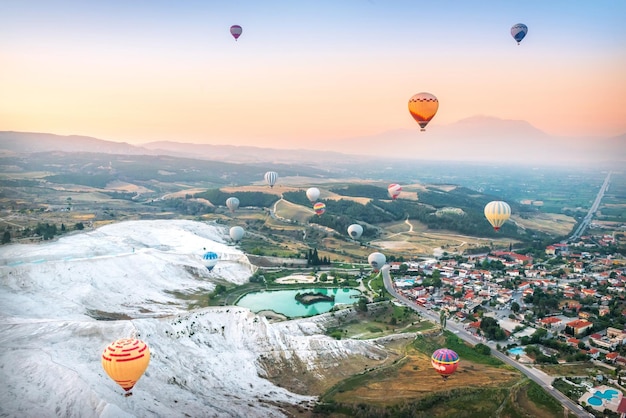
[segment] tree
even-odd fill
[[[367,312],[367,299],[364,297],[360,297],[357,304],[357,310],[361,312]]]
[[[5,231],[3,234],[2,240],[2,244],[5,244],[10,243],[11,239],[11,235],[9,231]]]
[[[447,313],[445,310],[441,310],[440,315],[440,324],[442,331],[445,329],[447,321]]]
[[[515,312],[513,313],[518,313],[520,310],[520,306],[518,302],[514,301],[511,304],[511,311]]]

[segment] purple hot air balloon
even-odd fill
[[[242,33],[242,27],[238,25],[232,25],[230,28],[230,32],[236,41],[240,36]]]

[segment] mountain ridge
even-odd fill
[[[519,163],[583,163],[626,162],[626,133],[618,136],[598,138],[552,136],[538,129],[527,121],[502,119],[489,116],[472,116],[448,125],[439,125],[428,127],[425,133],[415,129],[395,129],[369,135],[339,139],[332,141],[307,142],[306,147],[284,148],[212,144],[199,144],[171,141],[154,141],[137,145],[100,139],[88,136],[30,132],[0,131],[0,151],[7,153],[21,153],[59,151],[74,152],[93,152],[135,155],[165,155],[246,163],[271,162],[309,163],[322,160],[326,163],[340,162],[345,163],[384,158],[469,162],[505,161]]]

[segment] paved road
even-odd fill
[[[606,177],[594,201],[587,214],[571,236],[569,237],[568,241],[572,242],[578,239],[584,232],[587,228],[591,222],[593,218],[610,183],[612,172],[609,172]]]
[[[539,385],[561,403],[563,407],[568,409],[575,415],[582,418],[592,417],[594,416],[586,411],[580,409],[579,405],[552,387],[553,378],[539,370],[519,363],[496,349],[495,343],[486,343],[491,349],[491,353],[506,364],[513,366]],[[385,265],[381,270],[384,284],[386,290],[401,303],[419,312],[421,316],[439,325],[439,315],[436,313],[414,303],[397,292],[393,286],[391,277],[389,273],[389,265]],[[446,322],[446,328],[450,330],[463,340],[473,345],[484,342],[465,330],[463,326],[452,321]]]

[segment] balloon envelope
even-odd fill
[[[373,252],[375,253],[371,253],[368,257],[368,262],[370,265],[374,270],[375,271],[379,271],[381,267],[385,264],[386,260],[386,259],[385,255],[379,252]]]
[[[238,241],[242,239],[244,235],[245,231],[244,230],[241,226],[234,226],[230,228],[229,233],[230,236],[233,241]]]
[[[524,24],[520,23],[513,25],[511,29],[511,34],[512,36],[518,44],[519,45],[526,35],[528,31],[528,27]]]
[[[411,115],[418,123],[421,127],[421,131],[425,131],[425,127],[437,112],[439,104],[438,103],[438,99],[430,93],[423,92],[413,95],[408,102],[408,108]]]
[[[440,348],[433,353],[431,357],[431,363],[434,369],[445,379],[446,379],[456,371],[458,367],[459,357],[456,352],[447,348]]]
[[[312,202],[314,202],[318,199],[320,195],[320,191],[318,188],[312,187],[307,190],[306,193],[307,198]]]
[[[276,172],[272,171],[269,171],[265,173],[264,178],[267,184],[271,187],[273,187],[276,182],[278,178],[278,174]]]
[[[240,202],[238,198],[234,197],[229,197],[226,201],[226,205],[231,212],[233,212],[237,209],[238,209]]]
[[[103,351],[101,360],[102,366],[108,376],[112,379],[126,391],[130,391],[144,373],[148,366],[150,359],[150,351],[147,345],[141,340],[128,338],[130,339],[118,339],[107,346]]]
[[[487,204],[484,209],[484,214],[487,219],[497,232],[503,224],[509,219],[511,212],[511,208],[506,202],[502,201],[492,201]]]
[[[354,239],[356,239],[360,238],[363,232],[363,227],[359,224],[353,224],[349,226],[347,230],[350,237]]]
[[[313,204],[313,209],[314,211],[318,216],[323,214],[325,211],[325,204],[321,202],[320,202]]]
[[[230,28],[230,32],[231,34],[234,38],[236,40],[239,38],[242,33],[242,27],[238,25],[232,25]]]
[[[203,254],[202,259],[203,264],[206,266],[209,271],[211,271],[217,263],[218,261],[218,254],[210,251]]]
[[[388,187],[388,193],[392,200],[396,200],[397,198],[400,194],[402,190],[402,187],[398,184],[390,184]]]

